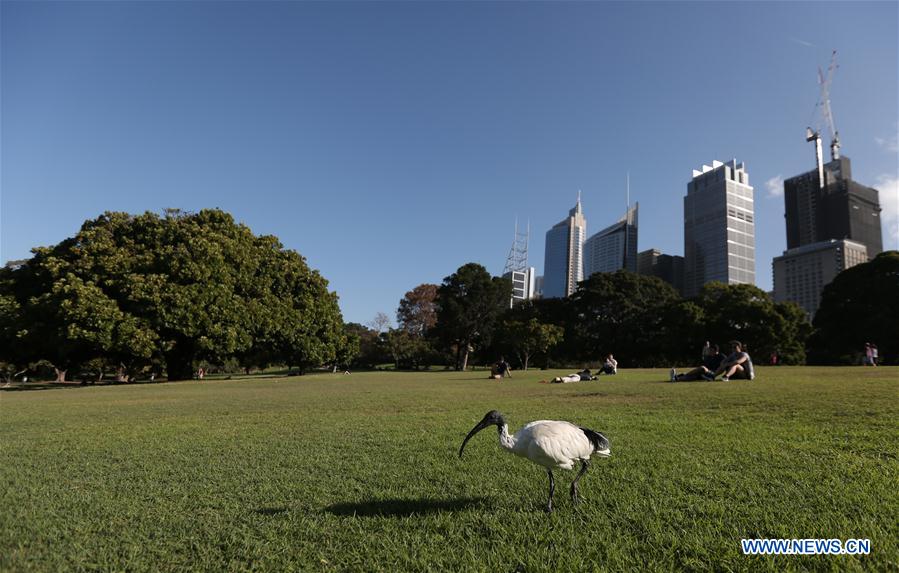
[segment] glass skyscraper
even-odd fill
[[[726,164],[715,160],[711,166],[704,165],[701,171],[695,169],[684,200],[684,241],[685,262],[684,295],[688,297],[697,295],[704,284],[713,281],[718,281],[728,284],[755,284],[754,198],[745,166],[733,160]]]
[[[588,278],[596,272],[612,272],[622,269],[637,273],[637,259],[638,211],[639,203],[628,209],[621,219],[612,225],[598,232],[585,241],[584,248],[584,277]]]
[[[576,204],[570,211],[568,217],[554,226],[546,234],[544,271],[543,280],[543,298],[563,298],[571,295],[577,289],[577,283],[583,280],[583,248],[586,235],[586,220],[582,211],[580,195]]]

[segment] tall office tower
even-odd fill
[[[711,166],[703,165],[701,172],[693,169],[693,179],[688,184],[688,190],[684,200],[684,243],[685,261],[684,296],[691,297],[697,295],[704,284],[714,280],[729,284],[755,284],[755,252],[753,192],[745,166],[734,159],[726,164],[715,160]]]
[[[596,272],[612,272],[622,269],[637,272],[638,202],[634,207],[628,208],[624,216],[614,224],[598,232],[585,241],[584,248],[584,277],[588,278]]]
[[[879,194],[877,190],[860,184],[851,179],[851,163],[849,157],[841,156],[822,166],[823,184],[817,168],[784,181],[785,214],[787,233],[787,248],[791,249],[832,239],[848,239],[866,245],[867,255],[871,258],[883,251],[880,216]]]
[[[581,201],[579,192],[576,206],[570,210],[568,217],[556,225],[546,233],[543,293],[543,298],[563,298],[572,294],[577,289],[577,283],[583,280],[583,246],[586,235],[586,220],[582,212]]]
[[[684,257],[680,256],[663,254],[659,249],[650,249],[637,254],[637,272],[642,275],[655,276],[672,285],[679,293],[683,294]]]
[[[828,241],[818,242],[787,250],[782,256],[773,259],[774,298],[776,302],[792,301],[798,304],[813,318],[820,304],[820,299],[823,288],[833,280],[837,274],[844,270],[868,260],[867,249],[865,245],[856,241],[832,239]]]

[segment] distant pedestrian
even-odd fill
[[[777,351],[776,350],[771,352],[770,359],[770,363],[773,367],[774,366],[778,365],[779,361],[779,356]]]
[[[876,367],[877,366],[877,362],[879,357],[878,348],[876,344],[872,343],[871,345],[872,353],[872,366]]]
[[[874,348],[870,342],[865,342],[865,353],[863,363],[866,366],[875,366],[874,357]]]

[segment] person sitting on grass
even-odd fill
[[[507,377],[511,377],[511,368],[508,362],[505,361],[504,357],[500,357],[500,360],[492,367],[491,372],[490,379],[501,379]]]
[[[734,379],[739,379],[754,380],[754,374],[753,365],[749,355],[744,349],[743,343],[737,341],[731,341],[732,353],[722,363],[714,373],[703,375],[706,380],[714,380],[718,375],[722,375],[722,381],[728,381]]]
[[[602,374],[611,375],[617,374],[617,367],[618,363],[610,352],[605,359],[603,365],[598,373],[598,374]]]
[[[707,350],[703,349],[703,364],[685,373],[678,374],[675,368],[671,368],[670,377],[670,382],[691,381],[696,381],[704,378],[704,375],[710,374],[716,372],[724,360],[724,356],[720,353],[718,345],[711,345]]]

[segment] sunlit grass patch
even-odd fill
[[[84,388],[60,391],[0,392],[0,418],[4,432],[0,460],[0,570],[23,570],[465,570],[534,571],[651,569],[756,570],[885,570],[899,563],[897,513],[899,369],[762,368],[757,382],[667,383],[667,370],[629,370],[591,382],[553,385],[537,382],[563,372],[518,372],[503,382],[489,381],[484,373],[376,373]],[[556,513],[543,514],[547,485],[543,469],[501,452],[491,431],[471,439],[463,461],[456,457],[462,438],[487,410],[503,411],[513,430],[533,419],[566,419],[603,432],[611,439],[613,457],[595,461],[580,485],[585,504],[573,508],[566,490],[575,473],[557,472]],[[745,537],[872,539],[870,556],[745,557],[738,542]]]

